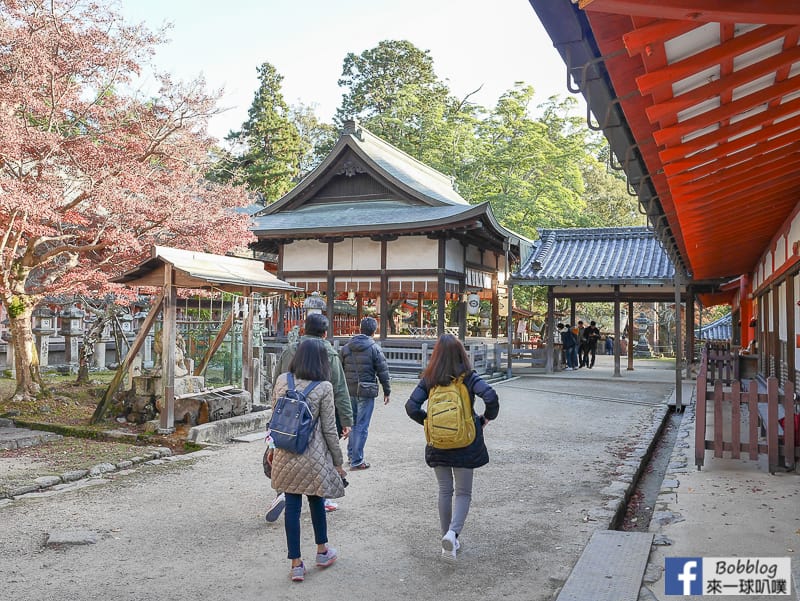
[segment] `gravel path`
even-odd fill
[[[355,595],[366,601],[409,598],[464,600],[495,598],[530,601],[553,599],[594,530],[605,529],[625,484],[623,460],[639,452],[664,410],[663,403],[674,386],[669,371],[657,381],[637,376],[614,380],[597,368],[592,373],[520,378],[495,385],[502,401],[499,419],[486,428],[491,464],[476,471],[472,509],[462,536],[463,550],[454,566],[440,559],[435,479],[423,460],[422,428],[407,418],[402,406],[414,384],[396,381],[390,406],[376,406],[365,455],[373,468],[349,474],[350,485],[338,511],[329,515],[329,541],[339,550],[340,560],[328,570],[311,569],[304,583],[290,583],[282,522],[266,524],[263,513],[274,495],[260,468],[264,442],[229,444],[191,459],[152,464],[0,504],[0,573],[4,600],[185,600],[344,599]],[[69,530],[97,533],[95,544],[46,546],[48,535]],[[303,550],[307,560],[314,557],[311,525],[306,509],[303,514]]]

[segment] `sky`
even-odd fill
[[[462,97],[483,86],[471,100],[491,108],[502,94],[520,80],[534,87],[536,105],[552,95],[567,96],[565,66],[527,0],[226,0],[120,0],[122,13],[128,22],[144,22],[153,30],[171,22],[167,44],[160,46],[153,61],[158,70],[167,72],[184,81],[203,74],[209,89],[225,89],[220,106],[229,109],[211,120],[210,133],[220,139],[243,124],[258,85],[257,66],[268,61],[283,77],[283,95],[288,104],[313,105],[319,118],[330,123],[344,91],[337,85],[346,53],[359,54],[376,46],[381,40],[408,40],[419,48],[430,52],[438,78],[446,80],[454,96]]]

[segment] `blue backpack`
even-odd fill
[[[308,394],[321,382],[313,380],[302,392],[296,389],[293,375],[290,371],[287,375],[287,390],[283,396],[279,397],[274,405],[269,427],[271,436],[276,447],[297,454],[304,454],[317,422],[312,416],[307,399]]]

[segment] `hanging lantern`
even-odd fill
[[[468,295],[467,304],[467,310],[469,315],[477,315],[480,310],[480,295],[472,293]]]

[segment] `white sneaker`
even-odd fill
[[[285,495],[282,491],[274,500],[270,506],[266,514],[265,518],[267,522],[272,522],[276,521],[281,514],[285,507]]]
[[[442,538],[442,555],[445,559],[456,560],[457,552],[460,546],[455,532],[449,529],[446,534]]]

